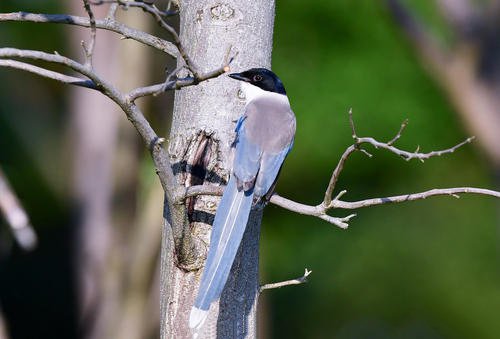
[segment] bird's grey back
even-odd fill
[[[266,153],[278,153],[282,151],[284,147],[292,142],[295,133],[296,125],[295,116],[289,105],[288,100],[272,96],[255,99],[248,103],[245,110],[246,119],[245,122],[245,128],[248,139],[253,143],[257,145]]]

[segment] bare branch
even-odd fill
[[[85,52],[86,61],[84,65],[92,69],[92,62],[93,52],[95,47],[96,33],[96,23],[94,14],[89,4],[88,0],[83,0],[84,7],[89,17],[90,29],[90,41],[88,45],[82,40],[82,46]]]
[[[328,218],[334,218],[325,213],[331,209],[355,209],[393,203],[400,203],[409,201],[422,200],[434,196],[440,196],[444,195],[451,196],[456,198],[459,194],[477,194],[490,196],[500,198],[500,192],[487,189],[468,187],[457,187],[455,188],[434,189],[418,193],[379,198],[368,199],[359,201],[350,202],[338,200],[334,200],[326,208],[322,203],[318,205],[314,206],[298,203],[275,194],[271,197],[270,202],[278,206],[300,214],[314,216],[318,217],[342,228],[347,228],[349,220],[356,215],[350,215],[345,218],[335,218],[333,221]]]
[[[286,209],[303,215],[307,215],[317,217],[330,223],[340,228],[345,229],[349,226],[348,223],[357,214],[352,214],[342,218],[336,217],[331,216],[327,214],[328,208],[322,203],[315,206],[308,205],[299,203],[283,197],[278,195],[279,194],[275,193],[271,196],[270,202],[276,205]]]
[[[316,206],[306,205],[293,201],[280,196],[275,192],[270,198],[270,202],[276,205],[294,212],[305,215],[314,216],[324,220],[332,224],[344,229],[348,227],[348,221],[356,215],[353,214],[343,218],[333,217],[326,214],[327,209],[322,203]],[[223,193],[223,187],[206,185],[194,185],[186,188],[183,196],[180,196],[180,200],[176,203],[181,203],[187,198],[199,195],[212,195],[221,196]]]
[[[276,283],[272,283],[263,285],[260,286],[259,291],[261,294],[264,290],[280,288],[286,286],[302,284],[307,282],[307,277],[313,272],[311,271],[310,271],[306,268],[303,276],[298,278],[280,282]]]
[[[26,71],[48,78],[64,83],[77,86],[96,90],[97,88],[95,83],[90,80],[69,76],[26,63],[14,60],[4,59],[0,59],[0,67],[8,67],[22,70]]]
[[[473,141],[476,137],[470,137],[458,144],[454,146],[447,149],[437,151],[433,151],[425,153],[419,152],[419,146],[415,152],[410,152],[401,150],[397,148],[386,143],[380,142],[370,137],[363,137],[358,139],[358,144],[366,143],[370,144],[376,148],[380,148],[385,149],[393,153],[398,155],[404,159],[408,161],[414,159],[418,159],[423,161],[432,157],[441,156],[447,154],[452,153],[459,148]]]
[[[349,202],[337,200],[333,200],[329,208],[350,209],[355,209],[379,205],[419,200],[426,199],[433,196],[440,196],[444,195],[458,198],[460,194],[477,194],[490,196],[500,198],[500,192],[492,190],[472,187],[457,187],[453,188],[433,189],[427,191],[402,195],[388,197],[368,199],[359,201]]]
[[[414,153],[402,150],[392,146],[401,136],[408,124],[408,120],[405,120],[402,124],[397,134],[389,141],[385,143],[376,140],[370,137],[358,137],[354,122],[352,109],[350,109],[348,113],[352,136],[355,141],[355,143],[346,149],[333,172],[325,193],[323,203],[325,206],[329,206],[332,200],[332,196],[337,182],[347,160],[355,151],[360,151],[370,157],[373,156],[365,150],[361,148],[361,144],[370,144],[377,149],[384,149],[398,155],[408,161],[414,159],[418,159],[423,162],[426,159],[447,154],[452,153],[457,149],[471,142],[476,137],[470,137],[464,141],[448,149],[437,151],[433,151],[426,153],[419,152],[419,146]]]
[[[120,34],[125,38],[134,40],[159,50],[176,58],[178,57],[179,53],[175,45],[168,41],[122,24],[113,19],[113,16],[108,16],[105,20],[95,20],[96,28],[111,31]],[[90,27],[90,20],[83,17],[58,14],[38,14],[22,12],[17,12],[13,13],[0,13],[0,22],[5,21],[44,23],[55,23],[72,25],[84,27]]]
[[[0,169],[0,209],[10,227],[14,237],[18,243],[20,247],[26,250],[31,250],[35,248],[37,243],[37,237],[35,231],[31,225],[27,214],[19,200],[10,185],[1,168]]]

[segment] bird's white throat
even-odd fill
[[[241,89],[245,97],[247,103],[248,103],[256,99],[263,98],[272,98],[276,100],[289,102],[286,95],[281,94],[273,92],[266,91],[258,87],[246,82],[241,82]]]

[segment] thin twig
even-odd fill
[[[450,188],[433,189],[421,192],[387,197],[379,198],[367,199],[359,201],[350,202],[337,200],[334,200],[328,208],[351,209],[355,209],[372,206],[420,200],[426,199],[433,196],[451,196],[455,198],[458,198],[460,194],[476,194],[490,196],[500,198],[500,192],[488,189],[469,187],[456,187]]]
[[[261,294],[264,290],[280,288],[286,286],[302,284],[307,282],[307,277],[313,272],[311,271],[310,271],[306,268],[303,276],[302,276],[298,278],[280,282],[276,283],[272,283],[263,285],[260,286],[259,291]]]
[[[350,123],[351,131],[351,135],[354,139],[356,137],[356,133],[354,125],[352,116],[353,112],[353,111],[351,107],[348,112],[349,119]]]
[[[452,153],[459,148],[467,144],[472,142],[475,138],[474,136],[468,138],[462,142],[454,146],[447,149],[437,151],[433,151],[425,153],[419,152],[419,146],[415,152],[410,152],[401,150],[393,146],[391,146],[386,143],[380,142],[370,137],[364,137],[358,139],[359,144],[366,143],[370,144],[376,148],[385,149],[393,153],[398,155],[407,161],[414,159],[418,159],[423,161],[432,157],[440,156]]]
[[[408,119],[405,119],[401,125],[399,130],[398,132],[391,140],[387,142],[387,145],[392,146],[401,136],[403,132],[407,126],[409,121]]]
[[[86,61],[84,65],[90,68],[93,68],[92,62],[94,49],[95,45],[96,35],[96,24],[95,17],[88,0],[83,0],[84,7],[89,17],[90,29],[90,40],[88,45],[82,40],[82,46],[85,52]]]
[[[13,235],[21,248],[25,250],[31,250],[35,248],[37,244],[37,236],[31,224],[30,223],[28,215],[10,185],[1,168],[0,169],[0,210],[11,229]]]

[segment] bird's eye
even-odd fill
[[[257,74],[258,75],[254,75],[253,80],[253,81],[258,82],[263,80],[263,77],[262,76]]]

